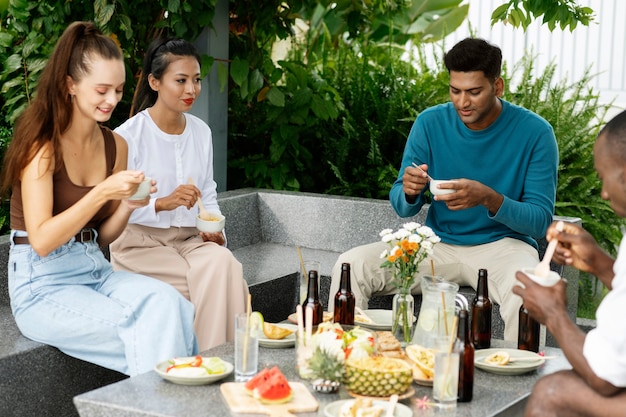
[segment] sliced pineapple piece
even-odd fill
[[[283,339],[288,336],[295,332],[294,331],[268,322],[263,322],[263,331],[265,335],[268,339],[273,339],[278,340]]]

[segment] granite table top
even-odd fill
[[[156,372],[152,371],[101,388],[75,397],[74,402],[81,417],[128,417],[151,416],[187,417],[222,416],[259,416],[259,414],[236,414],[231,412],[220,391],[220,382],[234,382],[234,373],[215,384],[199,386],[189,386],[179,385],[163,380]],[[453,416],[457,417],[521,415],[526,400],[530,393],[535,382],[542,376],[559,370],[571,368],[560,349],[545,347],[545,355],[551,357],[538,369],[527,374],[513,376],[492,374],[476,368],[475,373],[473,400],[468,403],[458,403],[455,409],[445,411],[437,408],[419,409],[417,401],[427,395],[432,401],[432,388],[411,384],[416,393],[413,397],[399,401],[412,409],[414,416]],[[259,369],[278,365],[289,380],[305,382],[320,405],[316,413],[297,413],[297,417],[325,416],[324,409],[331,402],[351,398],[343,386],[337,393],[325,394],[314,392],[307,381],[300,378],[295,367],[295,348],[275,349],[259,347]],[[203,356],[217,356],[234,364],[233,343],[227,343],[202,353]],[[492,347],[514,347],[500,340],[493,340]]]

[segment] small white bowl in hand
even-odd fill
[[[150,191],[152,186],[152,179],[149,177],[145,177],[145,179],[140,183],[138,188],[135,194],[134,194],[128,199],[133,200],[140,200],[144,199],[150,195]]]
[[[534,281],[534,282],[543,286],[550,287],[554,285],[561,280],[560,275],[554,271],[549,271],[548,276],[546,277],[540,277],[534,273],[535,268],[522,268],[522,272],[527,275],[530,279]]]
[[[196,226],[199,231],[206,233],[215,233],[220,232],[224,229],[225,223],[225,218],[222,214],[209,212],[208,214],[209,218],[202,218],[200,213],[197,215],[196,222]]]
[[[442,189],[438,188],[439,184],[450,183],[454,183],[457,181],[449,180],[437,180],[431,179],[430,182],[430,191],[432,195],[439,195],[450,194],[456,192],[456,190],[454,189]]]

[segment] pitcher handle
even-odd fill
[[[457,293],[455,296],[455,304],[461,309],[463,309],[469,311],[469,303],[467,299],[463,294]]]

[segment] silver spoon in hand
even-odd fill
[[[429,180],[434,181],[434,180],[427,172],[420,168],[417,164],[413,162],[412,165],[414,167],[418,169],[422,172],[426,174]]]

